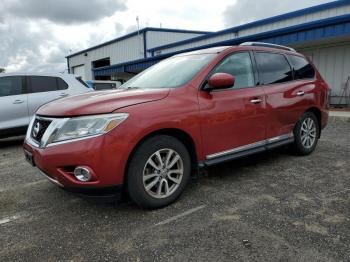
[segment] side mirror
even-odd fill
[[[234,84],[235,80],[234,76],[231,75],[226,73],[215,73],[209,78],[208,82],[209,86],[206,90],[211,90],[228,88],[232,87]]]

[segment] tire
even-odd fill
[[[319,122],[316,116],[311,112],[306,112],[296,125],[294,129],[294,142],[292,146],[292,150],[294,154],[302,156],[311,154],[316,147],[319,137],[320,131]]]
[[[130,160],[127,173],[127,183],[128,193],[132,201],[143,208],[150,209],[160,208],[168,205],[174,202],[183,192],[188,182],[191,171],[191,163],[190,156],[185,146],[177,139],[173,137],[165,135],[158,135],[145,140],[135,151]]]

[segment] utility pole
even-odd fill
[[[139,34],[139,16],[136,16],[136,20],[137,24],[138,36]]]
[[[140,41],[140,47],[141,49],[139,51],[140,54],[144,56],[143,47],[143,42],[141,38],[140,32],[139,17],[140,16],[136,16],[137,28],[138,33],[138,37]]]

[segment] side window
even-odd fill
[[[56,77],[40,76],[29,76],[31,91],[31,93],[43,92],[56,91],[58,90],[57,84]]]
[[[287,82],[293,80],[292,74],[292,70],[289,64],[284,55],[272,53],[260,52],[256,52],[255,55],[258,66],[260,81],[260,83],[265,85],[279,83]]]
[[[311,64],[304,58],[299,56],[292,55],[288,55],[288,58],[293,68],[294,72],[294,78],[297,79],[307,79],[314,78],[315,74],[315,71]]]
[[[235,77],[235,83],[233,87],[234,88],[252,87],[255,86],[253,66],[249,53],[245,52],[236,53],[231,55],[223,60],[214,70],[212,74],[219,73],[226,73],[230,74]]]
[[[15,95],[19,95],[23,93],[22,90],[22,77],[20,76],[8,76],[6,77],[0,77],[0,97]]]
[[[63,90],[68,89],[68,84],[62,79],[58,77],[55,79],[57,79],[57,83],[58,87],[59,90]]]
[[[81,77],[76,77],[77,82],[78,81],[83,85],[88,88],[91,88],[84,80],[83,81]]]

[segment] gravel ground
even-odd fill
[[[121,261],[316,261],[350,261],[350,122],[332,120],[323,133],[317,149],[312,155],[305,157],[290,156],[285,149],[280,149],[234,161],[210,168],[207,176],[192,180],[179,202],[160,210],[148,211],[142,210],[128,201],[120,203],[99,203],[76,197],[58,188],[39,175],[23,158],[20,139],[0,140],[0,261],[67,261],[100,261],[104,260]]]

